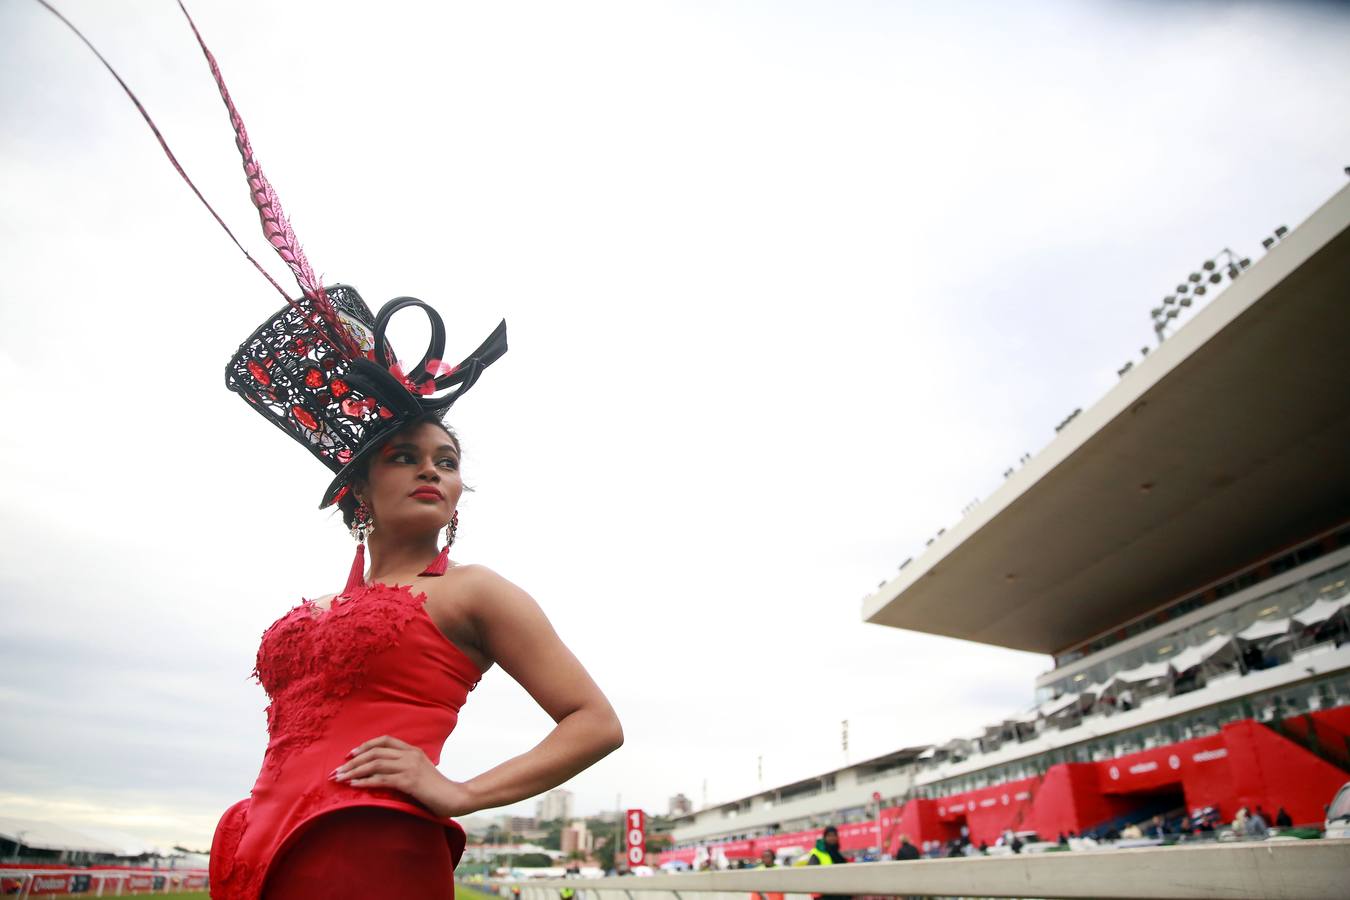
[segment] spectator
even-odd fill
[[[1131,840],[1141,839],[1143,835],[1137,823],[1128,823],[1121,833],[1122,839]]]
[[[761,852],[760,861],[758,865],[754,866],[755,870],[776,868],[777,864],[775,852],[771,849],[766,849]],[[780,892],[765,892],[763,893],[754,893],[750,894],[750,900],[784,900],[784,894]]]
[[[1269,829],[1266,821],[1261,812],[1260,806],[1256,812],[1249,816],[1245,825],[1245,835],[1250,838],[1263,840],[1268,837]]]
[[[895,857],[897,861],[916,860],[920,858],[920,851],[910,841],[908,835],[901,834],[900,841]]]
[[[815,847],[804,857],[805,861],[797,864],[806,866],[844,864],[849,862],[847,858],[843,856],[839,849],[839,837],[837,828],[832,825],[825,827],[821,838],[817,840]],[[819,900],[851,900],[850,895],[840,895],[812,894]]]
[[[1014,832],[1010,846],[1014,854],[1020,854],[1024,845],[1020,838]]]
[[[1294,824],[1291,817],[1282,805],[1277,812],[1275,820],[1275,825],[1280,828],[1291,828]]]
[[[1246,832],[1246,824],[1248,817],[1248,812],[1246,807],[1240,807],[1232,823],[1232,830],[1236,836],[1243,836]]]
[[[1149,838],[1155,838],[1159,840],[1165,840],[1167,833],[1166,825],[1161,815],[1155,815],[1149,828],[1147,833]]]

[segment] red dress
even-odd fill
[[[439,631],[424,608],[425,596],[406,587],[374,584],[353,589],[325,610],[307,599],[272,624],[261,638],[255,674],[272,701],[267,710],[269,740],[261,771],[249,797],[229,807],[216,827],[210,858],[211,896],[217,900],[260,900],[266,882],[269,897],[304,896],[279,885],[295,882],[301,869],[318,870],[327,859],[334,886],[320,895],[339,896],[338,888],[355,896],[388,896],[388,878],[416,879],[427,888],[403,894],[432,897],[446,891],[465,842],[463,829],[452,820],[440,818],[410,796],[392,789],[354,787],[328,778],[358,744],[386,733],[422,749],[434,764],[457,721],[459,710],[482,675],[475,665]],[[360,856],[351,873],[337,870],[344,857]],[[408,855],[425,863],[408,872]],[[445,841],[427,848],[428,833]],[[405,825],[394,833],[390,823]],[[385,850],[394,858],[379,859]]]

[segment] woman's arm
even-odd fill
[[[470,600],[470,615],[484,653],[518,681],[557,725],[537,746],[465,782],[454,782],[441,775],[418,749],[387,736],[368,741],[353,751],[352,758],[338,770],[352,786],[395,787],[415,796],[440,816],[464,815],[482,809],[505,806],[536,795],[565,782],[623,744],[621,725],[609,702],[570,650],[563,644],[537,603],[524,591],[487,568],[475,566],[460,574]]]

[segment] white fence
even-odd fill
[[[750,893],[796,894],[992,898],[1146,898],[1150,900],[1193,900],[1198,897],[1231,900],[1346,900],[1350,895],[1350,840],[1291,840],[1251,843],[912,861],[595,879],[550,879],[519,882],[522,900],[558,900],[561,887],[573,888],[587,900],[751,900]]]

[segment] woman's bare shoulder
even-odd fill
[[[434,580],[440,590],[432,589],[437,593],[452,593],[472,603],[483,602],[530,601],[529,595],[519,587],[488,566],[474,563],[456,563],[446,573],[447,577]]]

